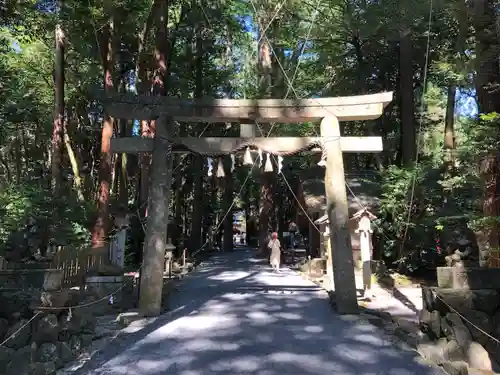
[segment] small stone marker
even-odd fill
[[[122,268],[124,267],[125,249],[127,235],[127,231],[129,224],[129,219],[127,214],[123,216],[117,216],[114,221],[116,232],[110,245],[110,257],[111,263],[118,266]]]

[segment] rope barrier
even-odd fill
[[[42,313],[40,312],[38,312],[24,324],[12,334],[8,337],[2,342],[0,343],[0,347],[2,347],[11,339],[16,336],[17,332],[18,333],[29,324],[39,315]]]
[[[420,114],[418,132],[418,138],[415,159],[415,167],[417,167],[419,163],[419,157],[421,150],[423,147],[421,133],[423,121],[424,102],[427,83],[427,79],[429,67],[430,43],[432,25],[433,7],[433,0],[430,0],[428,20],[426,50],[423,80],[423,87],[420,106]],[[402,252],[407,239],[408,230],[410,225],[411,214],[413,203],[415,196],[415,189],[417,176],[416,171],[412,178],[410,199],[408,203],[407,218],[403,240],[401,243],[400,252]]]
[[[462,314],[454,308],[447,303],[444,299],[439,296],[435,291],[431,290],[431,293],[438,299],[448,307],[451,311],[455,313],[463,320],[472,326],[473,328],[482,333],[493,341],[498,344],[500,344],[500,340],[494,337],[475,324],[473,323]]]

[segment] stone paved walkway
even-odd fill
[[[289,270],[274,275],[264,261],[253,258],[251,250],[239,249],[232,253],[214,257],[184,279],[173,299],[172,311],[137,332],[125,334],[78,372],[79,374],[106,375],[316,375],[443,375],[442,370],[425,366],[415,361],[417,353],[397,348],[376,327],[357,319],[337,316],[328,306],[326,294],[315,285]]]

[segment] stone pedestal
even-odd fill
[[[84,298],[86,303],[94,302],[100,300],[102,300],[94,304],[92,310],[99,314],[106,314],[122,308],[123,290],[122,285],[123,287],[124,277],[122,276],[90,276],[86,278],[85,283]]]
[[[437,279],[439,288],[445,288],[466,290],[491,289],[500,289],[500,269],[493,268],[471,267],[437,267]]]

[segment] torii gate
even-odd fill
[[[167,236],[168,207],[172,178],[172,152],[191,152],[215,156],[235,153],[248,148],[259,149],[269,154],[280,155],[309,150],[323,153],[322,163],[325,167],[325,191],[329,221],[335,289],[338,312],[344,314],[358,313],[358,308],[352,252],[348,224],[348,208],[342,152],[379,152],[383,151],[382,138],[377,136],[361,137],[340,137],[339,121],[373,120],[381,116],[385,107],[392,101],[393,92],[369,95],[299,100],[281,100],[197,99],[189,100],[166,97],[138,96],[128,94],[100,95],[108,114],[114,117],[132,120],[156,120],[155,138],[130,137],[112,139],[111,146],[113,153],[129,153],[152,152],[152,164],[148,214],[142,271],[139,306],[141,314],[145,316],[158,316],[161,311],[164,254]],[[239,138],[220,137],[214,138],[172,137],[173,120],[188,122],[271,122],[294,123],[321,121],[321,137],[253,137],[252,129],[242,125]]]

